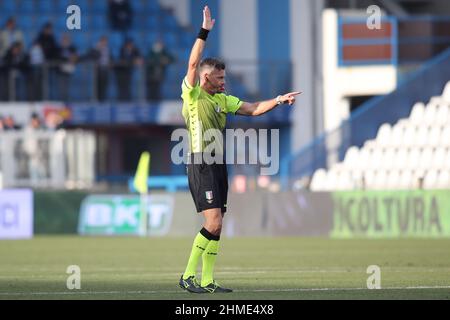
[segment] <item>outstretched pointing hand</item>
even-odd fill
[[[202,28],[203,28],[207,30],[212,30],[213,27],[215,23],[215,19],[211,19],[211,14],[210,10],[208,6],[205,6],[203,10],[203,21]]]
[[[289,105],[293,105],[291,104],[295,103],[295,96],[296,96],[302,93],[303,92],[291,92],[286,94],[282,96],[281,96],[280,100],[284,103],[286,103],[286,101]]]

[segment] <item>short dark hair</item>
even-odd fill
[[[218,70],[225,70],[225,63],[221,60],[217,58],[206,58],[202,60],[200,64],[200,68],[202,68],[206,66],[211,67]]]

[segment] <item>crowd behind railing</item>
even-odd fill
[[[168,50],[161,39],[157,39],[145,56],[136,45],[134,39],[124,36],[123,43],[117,56],[113,54],[106,35],[102,36],[85,52],[80,52],[68,33],[62,34],[60,41],[56,40],[52,23],[46,23],[32,42],[30,48],[26,51],[23,32],[16,27],[15,18],[9,18],[0,34],[0,101],[37,101],[53,99],[64,101],[69,101],[69,88],[79,65],[88,63],[94,68],[90,70],[94,77],[92,87],[95,92],[91,95],[99,102],[107,100],[107,90],[111,80],[111,72],[113,72],[117,90],[117,101],[130,101],[132,94],[132,77],[135,66],[144,67],[145,72],[146,100],[159,100],[161,96],[161,86],[164,81],[167,67],[176,60]],[[50,88],[49,83],[53,83],[53,88]]]

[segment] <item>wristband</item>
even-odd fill
[[[207,38],[209,33],[209,30],[202,28],[201,28],[198,34],[197,38],[201,39],[205,41],[206,41]]]
[[[276,101],[277,105],[280,105],[284,102],[281,101],[281,97],[282,97],[280,94],[278,97],[277,95]]]

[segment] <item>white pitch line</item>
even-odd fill
[[[93,292],[85,291],[78,291],[56,292],[10,292],[12,293],[4,292],[0,292],[0,296],[11,296],[34,295],[90,295],[113,294],[166,294],[181,293],[186,294],[186,292],[181,290],[174,291],[91,291]],[[302,292],[325,291],[358,291],[363,290],[378,291],[375,289],[371,289],[360,287],[355,288],[303,288],[269,289],[241,290],[234,290],[235,293],[247,293],[270,292]],[[403,290],[426,289],[450,289],[450,286],[411,286],[407,287],[388,287],[382,288],[379,290]]]

